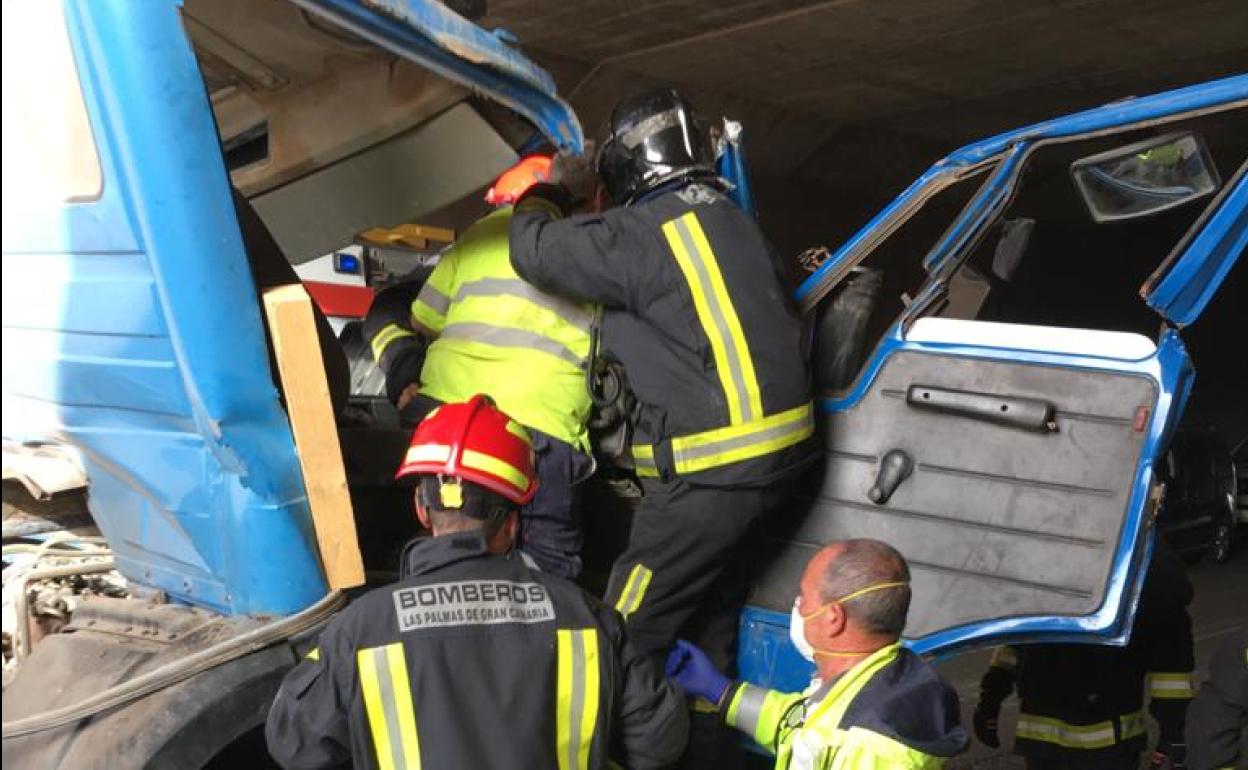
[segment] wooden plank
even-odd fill
[[[301,284],[279,286],[264,292],[264,304],[306,489],[323,567],[330,588],[341,589],[363,584],[365,578],[340,446],[309,296]]]

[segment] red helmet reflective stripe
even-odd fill
[[[487,397],[479,395],[464,403],[442,405],[429,414],[415,430],[403,463],[396,474],[396,479],[422,475],[457,478],[477,484],[519,505],[530,502],[537,489],[532,443],[525,429],[495,407]]]
[[[531,186],[549,180],[553,160],[550,156],[532,155],[522,159],[509,169],[501,174],[485,195],[485,201],[493,207],[514,204]]]

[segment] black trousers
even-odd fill
[[[785,494],[779,485],[735,488],[695,486],[681,480],[668,483],[647,479],[643,481],[644,496],[635,514],[628,546],[613,567],[605,599],[627,617],[630,638],[638,650],[662,659],[679,634],[701,645],[720,668],[731,673],[735,660],[738,614],[749,587],[749,550],[746,535],[767,511],[782,502]]]
[[[580,520],[581,483],[593,473],[594,465],[592,458],[563,441],[529,427],[533,439],[539,488],[532,501],[521,510],[519,548],[531,556],[543,571],[573,580],[580,574],[582,566],[583,529]]]

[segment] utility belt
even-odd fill
[[[1106,748],[1147,734],[1147,724],[1144,713],[1141,709],[1106,721],[1089,724],[1071,724],[1055,718],[1035,715],[1023,712],[1018,715],[1015,734],[1017,739],[1055,745],[1063,748],[1081,750],[1092,750]]]
[[[772,415],[730,426],[668,438],[654,444],[636,443],[631,446],[637,476],[645,478],[668,478],[693,474],[768,455],[804,441],[814,433],[813,403],[807,402],[799,406]]]

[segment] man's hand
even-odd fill
[[[667,660],[665,672],[686,694],[704,699],[718,707],[722,706],[721,701],[731,684],[731,680],[718,671],[707,655],[698,647],[684,640],[678,639]]]
[[[993,709],[990,704],[981,701],[973,715],[973,725],[974,733],[981,743],[991,748],[998,748],[1000,744],[998,729],[999,725],[999,706]]]
[[[398,411],[402,412],[409,403],[420,394],[420,382],[413,382],[405,386],[396,399],[396,407]]]
[[[568,191],[576,205],[580,205],[587,201],[592,200],[601,182],[594,167],[592,154],[588,153],[578,155],[561,153],[555,156],[550,172],[549,182],[563,186]]]

